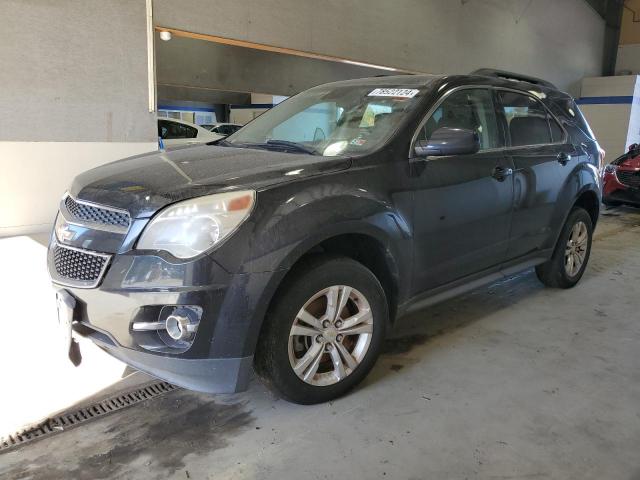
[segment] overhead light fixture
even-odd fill
[[[159,35],[161,40],[166,41],[168,41],[172,39],[172,36],[171,32],[167,31],[161,31]]]
[[[391,71],[398,71],[398,69],[391,67],[384,66],[373,64],[348,60],[342,60],[343,63],[346,63],[352,65],[364,67],[377,69]]]

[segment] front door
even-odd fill
[[[475,87],[455,91],[446,97],[422,127],[416,140],[427,141],[438,128],[445,127],[471,129],[479,133],[481,148],[477,154],[439,157],[429,157],[423,161],[413,161],[414,199],[414,295],[461,278],[499,265],[506,257],[511,219],[513,196],[512,162],[504,153],[503,133],[498,124],[492,90]]]

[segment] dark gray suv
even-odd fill
[[[70,333],[87,336],[112,355],[137,368],[184,387],[209,392],[232,392],[244,389],[254,370],[287,399],[302,403],[322,402],[342,395],[364,378],[379,354],[385,334],[400,315],[534,266],[543,284],[564,288],[575,286],[585,270],[599,210],[601,150],[572,98],[544,81],[503,72],[483,71],[464,76],[394,76],[330,83],[302,92],[267,112],[227,138],[208,145],[138,156],[96,168],[77,177],[61,202],[49,250],[49,270],[58,292],[60,319]]]

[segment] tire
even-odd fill
[[[558,240],[551,259],[545,263],[536,267],[536,273],[540,281],[547,286],[555,288],[571,288],[579,282],[587,266],[591,250],[593,231],[593,226],[591,218],[587,211],[579,207],[574,207],[567,219]],[[586,236],[583,243],[570,245],[570,241],[582,240],[581,232],[584,232]],[[573,254],[573,265],[567,258]],[[577,262],[581,257],[582,260],[578,267]]]
[[[289,274],[279,289],[266,317],[258,342],[255,358],[255,370],[269,387],[291,402],[302,404],[322,403],[342,396],[364,379],[373,366],[381,350],[389,317],[386,295],[376,276],[361,264],[349,258],[321,255],[299,264]],[[333,304],[346,304],[336,315],[332,314],[339,308],[330,309],[329,297],[336,299]],[[304,306],[311,317],[302,312]],[[347,361],[345,350],[351,358]],[[342,368],[335,362],[341,360]]]

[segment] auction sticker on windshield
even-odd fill
[[[387,88],[377,88],[368,94],[368,96],[388,97],[405,98],[412,98],[416,96],[420,91],[416,89]]]

